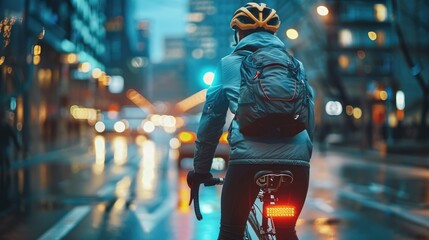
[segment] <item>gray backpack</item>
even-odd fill
[[[290,137],[294,136],[305,129],[307,129],[311,139],[314,127],[314,113],[313,92],[306,78],[302,64],[283,49],[277,48],[261,48],[254,51],[238,50],[236,54],[244,56],[241,67],[241,81],[237,112],[235,117],[239,124],[240,132],[244,135],[254,137]]]

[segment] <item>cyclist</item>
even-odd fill
[[[290,170],[294,176],[294,181],[278,193],[279,199],[285,199],[295,207],[295,217],[276,223],[277,239],[298,239],[295,230],[295,225],[304,203],[307,194],[309,178],[309,163],[312,152],[312,143],[313,129],[305,130],[290,138],[267,138],[247,137],[241,134],[235,118],[230,125],[228,140],[231,147],[231,153],[221,197],[221,216],[220,231],[218,239],[242,239],[248,215],[259,190],[254,181],[254,174],[261,170]],[[275,10],[266,6],[266,4],[249,3],[235,11],[230,24],[235,33],[236,46],[234,52],[221,59],[218,66],[214,82],[208,90],[198,130],[194,158],[194,169],[188,173],[188,183],[190,187],[201,180],[212,177],[210,170],[214,153],[224,125],[228,107],[233,114],[237,109],[241,76],[240,67],[243,55],[236,52],[242,50],[255,50],[262,47],[275,47],[284,48],[285,46],[275,34],[281,24]],[[311,98],[313,94],[310,88]]]

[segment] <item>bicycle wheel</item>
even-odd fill
[[[260,226],[261,226],[257,219],[257,218],[254,212],[250,212],[248,218],[247,222],[250,226],[252,230],[252,233],[257,236],[258,239],[264,239],[260,232]],[[249,240],[250,238],[251,234],[247,226],[246,229],[246,230],[249,235]]]
[[[244,234],[243,240],[252,240],[251,233],[249,231],[248,226],[246,226]]]

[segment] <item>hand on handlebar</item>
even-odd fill
[[[188,186],[189,186],[191,190],[189,204],[190,206],[193,200],[194,202],[194,209],[197,219],[200,220],[202,219],[202,215],[200,210],[199,201],[199,190],[200,184],[204,184],[204,186],[210,186],[219,185],[223,184],[223,178],[213,178],[212,174],[211,173],[203,174],[199,174],[192,170],[188,172],[187,179]]]
[[[194,187],[193,186],[201,184],[204,180],[209,179],[213,177],[214,176],[210,173],[203,174],[197,173],[193,170],[192,170],[188,172],[187,177],[187,183],[190,188]]]

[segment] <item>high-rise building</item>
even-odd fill
[[[218,43],[215,34],[216,25],[215,24],[215,20],[218,16],[216,15],[218,11],[214,0],[189,0],[189,13],[187,19],[188,23],[187,28],[187,37],[186,48],[187,58],[186,83],[188,91],[188,94],[192,94],[205,87],[205,86],[202,80],[204,73],[208,71],[215,71],[217,63],[218,56],[216,51]]]
[[[127,94],[128,90],[135,90],[141,94],[149,92],[150,84],[148,75],[149,61],[149,40],[150,22],[146,20],[142,19],[137,20],[133,18],[134,1],[123,1],[107,0],[109,8],[106,8],[106,26],[107,38],[106,44],[107,48],[106,57],[107,73],[110,77],[110,82],[103,93],[104,98],[99,100],[104,102],[99,108],[108,109],[110,105],[131,105],[135,104],[127,98]]]
[[[308,78],[316,91],[316,105],[319,113],[316,117],[318,125],[335,124],[343,127],[336,127],[335,131],[345,134],[346,142],[359,142],[368,147],[377,147],[379,143],[387,142],[400,137],[401,125],[410,125],[418,119],[423,111],[421,88],[410,72],[415,70],[424,76],[421,66],[428,62],[428,57],[423,54],[427,48],[428,36],[424,17],[429,7],[428,3],[418,0],[405,3],[398,2],[397,10],[392,9],[392,1],[347,1],[333,0],[320,2],[321,1],[289,1],[277,6],[282,23],[277,35],[284,41],[291,52],[305,64]],[[402,29],[407,47],[415,68],[407,66],[394,23],[395,18]],[[340,106],[332,102],[340,102]]]
[[[104,25],[105,17],[104,13],[105,1],[75,0],[67,1],[35,0],[33,1],[0,1],[0,14],[2,33],[11,33],[5,35],[0,56],[0,83],[1,109],[5,108],[13,113],[15,123],[18,129],[22,131],[24,146],[24,151],[29,151],[31,139],[45,139],[49,141],[55,140],[59,136],[64,136],[65,125],[72,118],[69,109],[73,104],[91,108],[95,106],[95,82],[92,74],[94,70],[105,71],[103,60],[105,49],[104,41],[105,37]]]

